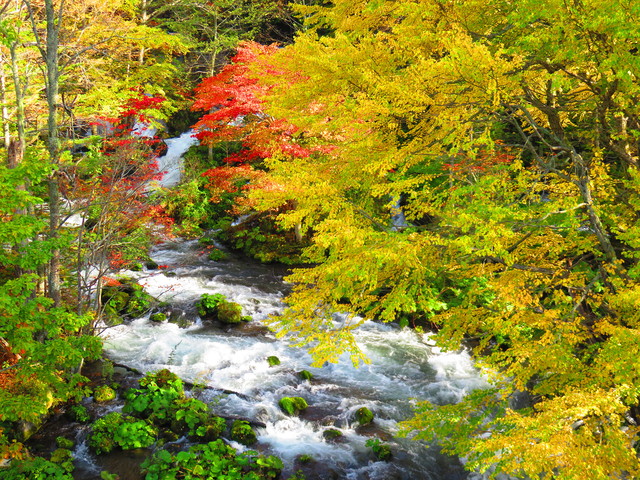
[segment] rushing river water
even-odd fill
[[[107,354],[112,360],[146,372],[168,368],[186,380],[239,393],[221,395],[220,389],[207,391],[214,411],[220,415],[248,417],[266,425],[257,429],[260,448],[281,457],[286,465],[285,473],[290,473],[299,467],[295,459],[301,454],[311,455],[320,467],[306,476],[310,479],[468,479],[458,460],[442,456],[434,449],[414,441],[394,439],[398,421],[411,415],[412,398],[440,403],[456,402],[472,389],[485,386],[467,353],[442,353],[431,345],[428,336],[368,321],[356,334],[358,342],[372,363],[355,369],[346,354],[338,364],[312,369],[310,356],[302,349],[293,348],[256,325],[267,316],[279,312],[288,286],[282,279],[282,270],[232,255],[220,262],[210,261],[197,241],[178,241],[157,246],[152,252],[152,258],[165,268],[136,274],[149,293],[170,304],[174,315],[184,315],[196,321],[191,327],[183,328],[168,322],[157,324],[145,317],[109,330],[104,335]],[[221,293],[243,306],[244,313],[253,317],[253,323],[237,328],[219,328],[199,322],[194,305],[203,293]],[[280,411],[277,402],[282,396],[302,396],[311,406],[299,417],[289,417]],[[374,434],[390,442],[394,456],[391,462],[376,461],[365,443]],[[374,425],[360,428],[353,418],[354,412],[364,405],[375,413]],[[338,441],[325,440],[322,433],[330,428],[340,430],[344,436]],[[305,368],[315,376],[311,381],[302,381],[296,373]],[[280,366],[270,367],[265,358],[274,355],[281,359]]]

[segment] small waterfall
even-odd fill
[[[161,187],[168,188],[177,185],[180,181],[182,173],[182,158],[191,146],[198,144],[198,140],[194,135],[194,131],[190,131],[183,133],[180,137],[166,140],[168,146],[168,150],[164,156],[158,158],[158,167],[160,172],[164,172],[162,179],[158,182]]]

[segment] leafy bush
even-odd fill
[[[143,470],[146,474],[145,480],[153,480],[183,478],[189,478],[193,480],[205,479],[248,480],[264,480],[278,478],[283,467],[281,460],[273,456],[257,456],[252,452],[236,454],[235,450],[220,440],[190,447],[188,451],[184,451],[173,454],[165,450],[160,450],[142,464]]]
[[[8,468],[2,468],[2,476],[3,480],[74,480],[69,470],[67,470],[68,465],[59,465],[40,457],[23,460],[13,460]]]
[[[381,443],[379,439],[370,439],[365,442],[366,446],[371,448],[374,454],[377,459],[383,461],[387,461],[391,459],[392,455],[390,448],[388,444]]]
[[[92,433],[89,438],[89,446],[98,454],[111,452],[115,447],[119,447],[125,450],[137,448],[144,448],[152,445],[155,441],[157,434],[156,429],[144,420],[138,420],[133,417],[125,416],[118,412],[112,412],[94,422]]]
[[[213,294],[202,294],[200,299],[196,306],[198,311],[198,314],[202,317],[208,316],[212,316],[216,315],[216,310],[219,304],[226,301],[226,298],[223,294],[217,293]]]
[[[224,323],[231,324],[236,324],[242,322],[242,307],[238,303],[225,301],[217,305],[216,312],[218,320]]]
[[[76,422],[81,423],[86,423],[90,421],[90,416],[87,411],[86,407],[82,405],[73,405],[68,408],[66,413],[69,419]]]
[[[129,389],[125,394],[126,403],[123,408],[123,412],[138,415],[144,418],[148,418],[154,422],[160,424],[168,423],[171,419],[171,414],[176,400],[184,398],[184,388],[181,379],[166,368],[157,372],[148,374],[139,381],[141,389]]]

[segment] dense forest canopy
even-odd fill
[[[295,286],[283,314],[270,320],[277,334],[309,347],[318,366],[349,352],[354,363],[367,362],[351,334],[367,318],[433,331],[441,348],[470,347],[494,388],[471,393],[458,405],[420,404],[404,426],[404,434],[441,443],[446,451],[468,458],[468,468],[536,478],[634,478],[640,475],[637,451],[640,385],[639,345],[640,80],[640,4],[633,0],[465,0],[335,0],[331,2],[246,2],[142,1],[61,3],[46,1],[4,1],[1,10],[1,89],[6,165],[0,168],[2,223],[1,345],[9,371],[3,374],[0,420],[7,422],[44,413],[49,403],[73,397],[81,358],[98,356],[99,344],[92,334],[105,316],[96,291],[114,266],[145,251],[152,220],[168,225],[172,216],[186,234],[211,225],[212,216],[246,213],[271,226],[269,232],[242,233],[244,245],[274,237],[297,249],[304,264],[288,277]],[[137,120],[172,121],[179,117],[193,118],[197,135],[209,153],[177,190],[156,201],[144,192],[156,146],[131,134]],[[64,229],[65,199],[71,200],[92,226]],[[26,413],[12,407],[17,395],[41,395]],[[100,273],[88,283],[79,273],[89,266]],[[18,391],[25,378],[38,378],[30,392]],[[105,138],[106,124],[120,127]],[[335,321],[339,312],[351,312],[343,322]],[[80,125],[98,135],[85,138]]]

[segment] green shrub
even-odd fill
[[[379,439],[370,439],[365,442],[366,446],[371,448],[374,454],[377,459],[383,461],[387,461],[391,459],[392,455],[390,447],[388,444],[381,443]]]
[[[187,451],[183,451],[173,454],[166,450],[160,450],[142,464],[143,472],[146,480],[153,480],[187,478],[194,480],[205,479],[248,480],[264,480],[279,478],[283,465],[279,458],[272,456],[265,457],[251,452],[236,454],[235,450],[220,440],[194,446]]]
[[[216,309],[216,313],[218,320],[224,323],[231,324],[236,324],[242,322],[242,307],[238,303],[225,301],[218,304]]]
[[[219,261],[225,259],[227,256],[224,252],[216,248],[212,248],[208,254],[209,261],[210,260],[215,261]]]
[[[304,398],[300,397],[284,397],[279,401],[279,405],[282,410],[289,415],[294,415],[307,408],[308,404]]]
[[[198,437],[202,438],[209,441],[214,440],[221,436],[225,432],[226,428],[226,422],[223,418],[216,416],[211,416],[204,424],[197,427],[194,431],[192,435]]]
[[[213,294],[202,294],[200,300],[196,305],[198,312],[198,314],[202,317],[216,316],[216,310],[219,304],[226,301],[226,298],[223,294],[217,293]]]
[[[69,419],[76,422],[81,423],[88,423],[90,420],[90,416],[87,411],[86,407],[82,405],[72,405],[67,409],[66,414]]]
[[[253,444],[257,442],[257,437],[255,433],[248,422],[243,420],[237,420],[233,422],[231,430],[231,439],[248,446]]]
[[[154,427],[143,420],[138,420],[133,417],[125,416],[118,412],[112,412],[94,422],[91,434],[89,438],[89,446],[98,454],[111,452],[115,447],[119,447],[124,450],[149,447],[154,443],[158,432]]]
[[[171,421],[174,404],[176,400],[184,398],[184,389],[182,381],[178,376],[166,369],[148,374],[139,381],[141,388],[137,389],[129,389],[124,396],[126,401],[122,411],[125,413],[131,413],[142,417],[147,418],[160,425],[166,424]]]
[[[73,477],[68,469],[69,465],[60,465],[40,457],[34,457],[34,458],[22,460],[13,460],[8,468],[2,468],[2,480],[73,480]],[[72,462],[70,467],[73,468]]]

